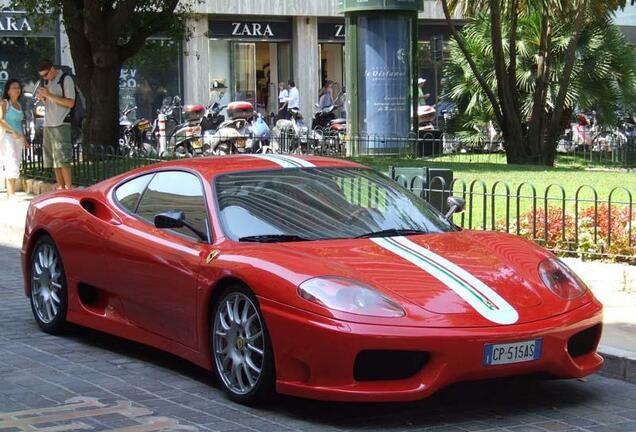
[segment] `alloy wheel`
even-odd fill
[[[62,311],[62,302],[63,278],[61,262],[57,251],[50,243],[42,243],[35,251],[32,261],[31,276],[31,297],[35,311],[39,320],[45,324],[49,324],[55,320]]]
[[[222,299],[217,309],[213,327],[214,349],[213,355],[218,373],[226,388],[231,392],[237,395],[245,395],[255,389],[261,378],[265,364],[265,338],[263,322],[257,307],[247,295],[241,292],[232,292]]]

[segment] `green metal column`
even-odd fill
[[[361,94],[361,86],[365,81],[365,71],[360,70],[361,49],[367,49],[367,47],[359,47],[360,41],[360,31],[359,22],[361,17],[407,17],[411,23],[411,43],[409,59],[410,84],[406,100],[408,105],[404,111],[409,112],[411,117],[409,124],[412,133],[417,131],[417,83],[416,79],[417,31],[417,13],[424,8],[421,0],[338,0],[338,11],[345,14],[346,33],[345,42],[345,71],[349,106],[347,110],[348,126],[348,134],[352,139],[347,142],[347,155],[360,155],[360,141],[354,139],[363,133],[365,119],[361,117],[361,106],[366,112],[366,99],[362,100],[366,95]]]

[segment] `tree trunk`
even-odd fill
[[[547,95],[549,80],[549,63],[548,63],[551,39],[551,25],[548,5],[544,4],[543,7],[539,48],[537,59],[537,66],[533,99],[533,105],[530,118],[528,122],[528,133],[527,140],[530,153],[538,156],[543,154],[545,146],[545,138],[547,123],[546,115]],[[543,160],[542,156],[536,159]]]
[[[547,132],[545,147],[543,154],[543,161],[545,165],[553,166],[555,162],[557,141],[561,132],[562,117],[565,106],[565,101],[570,84],[573,70],[576,59],[576,51],[581,34],[585,21],[585,12],[588,3],[584,1],[576,15],[573,32],[566,51],[566,61],[564,69],[559,82],[559,89]]]
[[[87,107],[86,121],[83,128],[84,137],[83,138],[84,146],[88,148],[95,148],[98,154],[116,145],[118,136],[118,122],[119,102],[118,98],[120,69],[120,64],[112,64],[107,67],[93,67],[90,81],[88,85],[88,91],[85,95]]]
[[[516,69],[516,56],[511,55],[509,69],[506,65],[506,58],[503,44],[501,6],[498,0],[490,0],[491,33],[493,56],[497,85],[497,92],[501,109],[503,120],[499,125],[502,131],[508,163],[523,163],[527,158],[527,151],[524,137],[525,133],[522,126],[522,120],[520,114],[521,110],[516,101],[515,92],[516,85],[510,85],[510,71]],[[511,28],[510,33],[516,35],[517,28]]]

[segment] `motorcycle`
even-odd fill
[[[225,116],[220,113],[228,106],[221,105],[217,102],[213,103],[208,105],[206,108],[205,114],[201,120],[201,128],[203,133],[209,130],[217,130],[220,126],[225,120]]]
[[[289,110],[291,117],[289,120],[285,119],[279,119],[272,131],[272,141],[285,153],[301,154],[311,152],[318,147],[318,144],[323,137],[320,133],[309,129],[305,124],[303,114],[297,109],[293,108]]]
[[[156,155],[157,151],[152,142],[150,133],[151,129],[151,124],[149,120],[142,118],[131,121],[128,116],[137,110],[137,106],[128,106],[122,113],[119,120],[120,132],[120,136],[118,142],[118,150],[121,155],[133,156],[137,155],[146,156]]]
[[[317,110],[312,121],[312,131],[317,136],[318,142],[314,150],[319,153],[323,154],[334,155],[342,154],[344,151],[344,143],[346,139],[346,119],[342,118],[336,118],[335,114],[336,104]],[[318,104],[314,105],[319,108]]]

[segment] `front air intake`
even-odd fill
[[[354,362],[354,379],[357,381],[372,381],[395,380],[405,379],[413,376],[419,372],[426,364],[430,357],[428,352],[416,351],[371,350],[360,351]]]
[[[574,358],[590,353],[594,350],[600,339],[602,324],[598,324],[569,337],[567,348],[569,355]]]

